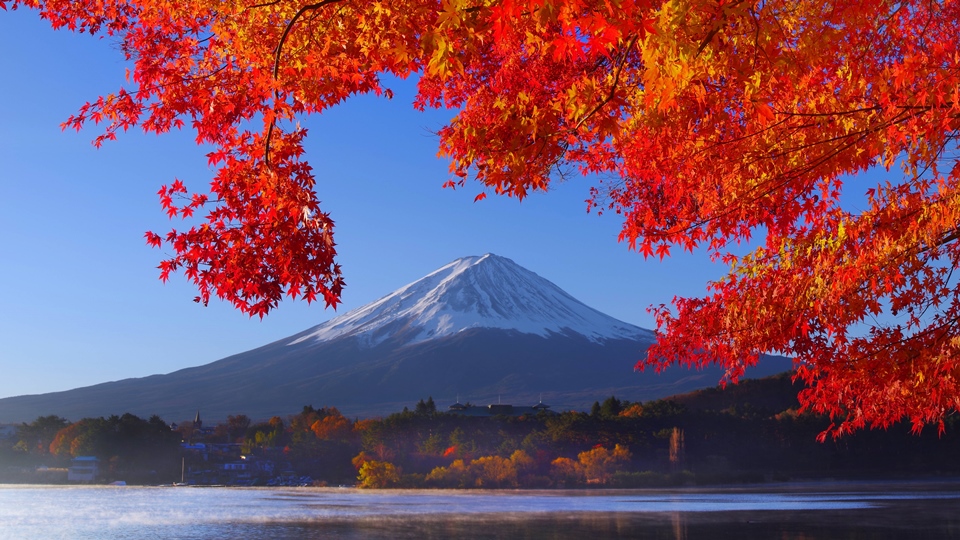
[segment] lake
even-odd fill
[[[0,539],[142,540],[147,539],[388,539],[504,538],[517,539],[588,539],[623,538],[684,540],[699,539],[960,539],[960,483],[935,482],[931,483],[826,483],[714,489],[551,491],[365,491],[348,488],[280,488],[48,486],[0,485]]]

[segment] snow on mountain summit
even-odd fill
[[[583,304],[549,281],[503,257],[488,254],[460,258],[376,301],[336,317],[302,334],[292,344],[313,340],[326,341],[345,336],[357,336],[370,346],[401,333],[409,344],[451,335],[470,328],[487,328],[511,330],[544,336],[554,333],[578,333],[593,341],[612,339],[652,339],[652,332],[615,319]]]

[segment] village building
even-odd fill
[[[92,482],[96,480],[98,473],[98,466],[99,460],[93,456],[77,456],[71,460],[70,466],[67,472],[67,480],[71,482]]]
[[[531,406],[517,406],[509,404],[496,403],[485,406],[476,406],[468,404],[462,404],[458,401],[454,404],[449,406],[448,409],[451,414],[456,414],[465,416],[484,417],[504,416],[517,417],[527,415],[536,415],[540,413],[551,414],[557,414],[549,410],[550,406],[541,401],[535,405]]]

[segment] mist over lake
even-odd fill
[[[225,538],[265,539],[470,538],[639,538],[685,540],[702,538],[907,539],[960,539],[960,483],[938,482],[930,484],[830,484],[784,485],[772,487],[664,490],[490,491],[398,490],[368,491],[345,488],[260,489],[243,488],[0,486],[0,540],[41,539],[113,540],[167,538],[202,540]]]

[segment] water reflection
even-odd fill
[[[922,539],[936,540],[960,538],[960,487],[946,485],[933,490],[888,489],[762,492],[747,490],[576,492],[473,492],[451,491],[377,492],[329,489],[272,490],[213,488],[143,488],[0,486],[0,540],[27,539],[116,540],[162,538],[206,540],[225,538],[296,540],[329,539],[544,539],[591,539],[622,538],[685,540],[714,539]]]
[[[672,515],[673,529],[674,533],[673,536],[674,540],[686,540],[686,525],[685,521],[682,516],[680,512],[674,512]]]
[[[544,539],[567,540],[622,538],[658,540],[752,540],[756,539],[803,540],[845,539],[854,540],[935,540],[960,538],[960,508],[955,504],[927,514],[928,521],[918,526],[909,519],[901,523],[896,522],[905,516],[898,511],[869,510],[865,513],[844,511],[737,513],[706,514],[678,512],[667,514],[597,514],[496,516],[417,516],[281,526],[282,534],[276,528],[269,531],[274,538],[295,539],[417,539],[434,540],[455,538],[484,539]]]
[[[495,516],[484,517],[474,516],[463,517],[443,516],[372,519],[338,522],[299,524],[277,524],[243,530],[241,536],[247,538],[310,539],[414,539],[435,540],[455,538],[481,539],[544,539],[567,540],[621,538],[661,540],[714,539],[719,540],[746,539],[814,540],[831,539],[869,540],[945,539],[958,537],[958,522],[934,524],[921,528],[895,526],[888,528],[873,520],[839,515],[823,520],[811,515],[772,515],[759,519],[737,516],[710,515],[709,519],[681,512],[658,516],[616,515],[525,516],[521,517]]]

